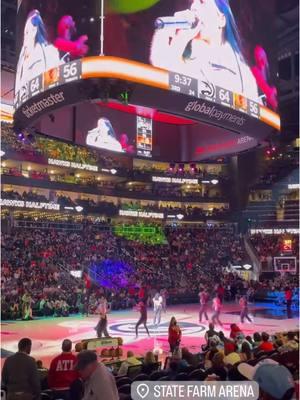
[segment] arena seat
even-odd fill
[[[155,381],[162,377],[166,375],[166,372],[163,370],[158,370],[160,371],[155,371],[151,373],[149,377],[151,381]]]
[[[186,372],[182,372],[178,374],[177,373],[175,380],[178,381],[187,381],[188,379],[188,374]]]
[[[123,377],[119,378],[121,379],[116,380],[116,384],[118,388],[122,386],[127,384],[131,384],[132,382],[132,381],[129,377],[125,376]]]
[[[202,369],[195,369],[195,370],[188,374],[188,380],[192,380],[203,381],[206,379],[207,375]]]
[[[130,395],[131,391],[131,386],[130,384],[126,384],[118,388],[118,392],[121,393]]]
[[[131,378],[132,379],[141,373],[142,367],[142,365],[138,365],[136,366],[129,366],[127,372],[127,376]]]
[[[162,377],[157,380],[159,381],[169,381],[170,380],[168,376],[162,376]]]
[[[141,381],[150,380],[149,375],[145,374],[140,374],[136,376],[133,380],[134,382],[137,381]]]

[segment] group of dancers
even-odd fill
[[[162,312],[166,312],[166,301],[167,293],[165,289],[156,293],[152,299],[153,309],[153,326],[157,329],[161,322]],[[95,329],[99,338],[103,337],[110,337],[107,328],[107,315],[109,311],[109,305],[104,295],[101,295],[99,305],[97,310],[100,316],[99,321]],[[212,306],[213,312],[211,318],[211,322],[215,325],[219,325],[223,328],[223,324],[220,319],[223,301],[224,289],[220,284],[215,289],[215,295],[212,301]],[[136,339],[138,337],[139,327],[143,325],[149,337],[150,335],[147,324],[148,319],[147,304],[147,298],[143,295],[139,300],[135,308],[141,314],[135,326]],[[210,295],[207,287],[202,287],[199,293],[199,300],[200,304],[199,315],[199,323],[202,323],[202,318],[205,317],[206,321],[209,321],[208,310],[210,299]],[[242,295],[239,300],[240,312],[240,319],[243,324],[245,319],[251,322],[253,322],[249,316],[248,303],[247,295]]]
[[[217,291],[216,289],[216,294],[212,301],[212,305],[213,313],[211,317],[211,321],[214,325],[218,324],[222,327],[224,326],[220,320],[220,316],[222,307],[223,299],[223,294],[224,294],[222,286],[218,286]],[[210,296],[207,288],[202,288],[199,294],[200,307],[199,314],[199,322],[202,323],[203,314],[207,321],[209,321],[208,315],[207,313]],[[247,295],[242,295],[239,300],[240,312],[240,317],[241,323],[243,323],[246,318],[249,322],[253,322],[249,316],[248,302]]]

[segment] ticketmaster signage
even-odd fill
[[[119,216],[134,217],[148,218],[159,219],[164,219],[164,213],[152,212],[141,211],[131,210],[124,210],[120,209],[119,212]]]
[[[13,207],[19,208],[36,209],[54,210],[58,211],[60,210],[60,206],[59,204],[49,203],[40,202],[26,201],[20,200],[4,199],[0,199],[0,206]]]
[[[169,177],[152,176],[152,181],[155,182],[169,183],[186,184],[198,184],[198,179],[185,178]]]
[[[49,165],[53,165],[71,168],[85,170],[97,172],[98,170],[98,166],[95,165],[85,164],[74,162],[64,160],[48,158],[48,163]]]

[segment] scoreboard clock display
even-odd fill
[[[208,100],[239,111],[248,114],[248,115],[256,118],[260,118],[260,105],[256,102],[247,98],[242,95],[214,85],[210,82],[200,80],[181,74],[173,72],[169,72],[169,89],[175,92],[201,99]]]

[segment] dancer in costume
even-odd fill
[[[135,327],[136,334],[136,338],[138,338],[138,329],[140,325],[144,325],[144,327],[149,337],[150,337],[150,335],[147,326],[147,306],[145,302],[144,301],[140,301],[137,306],[137,308],[140,312],[140,317]]]

